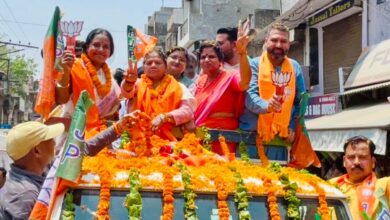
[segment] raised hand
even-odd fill
[[[71,51],[67,50],[66,50],[62,56],[60,62],[61,60],[60,64],[64,71],[64,74],[70,74],[72,67],[75,61],[75,56]]]
[[[238,25],[238,30],[237,35],[238,33],[236,44],[237,52],[241,55],[246,54],[247,47],[250,41],[249,35],[250,31],[250,21],[249,17],[248,17],[243,25],[241,20],[239,20]]]
[[[128,66],[129,66],[126,72],[124,72],[124,80],[126,80],[128,82],[133,83],[137,80],[138,76],[137,71],[137,61],[133,64],[132,60],[130,58],[128,61]]]

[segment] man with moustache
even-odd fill
[[[388,203],[390,200],[390,177],[377,178],[373,171],[375,167],[375,161],[374,153],[376,146],[371,140],[363,136],[356,136],[347,140],[344,145],[344,151],[343,164],[347,171],[345,175],[331,179],[330,182],[336,186],[349,197],[348,202],[354,220],[365,219],[385,220],[390,218]]]
[[[250,66],[252,72],[252,76],[249,88],[246,95],[245,105],[246,109],[240,120],[240,129],[248,131],[258,131],[258,143],[265,145],[265,153],[269,159],[284,162],[288,162],[288,149],[295,139],[296,119],[298,114],[300,99],[300,95],[306,91],[302,71],[298,62],[292,59],[287,57],[290,45],[289,38],[289,29],[284,25],[280,23],[273,23],[265,39],[264,46],[264,50],[261,56],[251,59]],[[279,74],[288,75],[290,79],[282,94],[275,93],[275,87],[272,82],[272,75]]]

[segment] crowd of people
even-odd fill
[[[204,126],[211,129],[240,130],[257,132],[258,144],[265,147],[265,151],[258,154],[273,160],[288,161],[289,150],[299,138],[300,128],[297,124],[303,95],[306,91],[302,71],[298,62],[287,56],[290,45],[288,28],[280,23],[274,23],[266,36],[263,52],[253,59],[248,57],[246,49],[249,42],[249,20],[244,23],[240,22],[237,28],[222,28],[217,31],[215,40],[203,41],[195,53],[181,47],[175,47],[166,52],[156,47],[144,53],[142,68],[130,61],[128,70],[118,69],[114,73],[106,62],[114,53],[113,39],[109,31],[99,28],[91,31],[83,44],[82,53],[76,55],[67,50],[61,58],[63,77],[57,82],[55,94],[57,104],[62,106],[61,117],[72,117],[76,103],[81,92],[86,90],[95,104],[86,113],[85,150],[86,155],[94,155],[115,140],[126,130],[130,128],[134,119],[142,111],[151,117],[151,129],[153,133],[165,139],[172,141],[182,138],[185,132],[194,132],[197,127]],[[27,219],[37,197],[44,178],[44,172],[54,155],[54,139],[65,131],[62,124],[46,125],[39,122],[28,122],[15,126],[9,133],[7,139],[7,151],[14,162],[11,167],[5,184],[0,192],[0,219]],[[345,145],[344,165],[347,170],[347,174],[331,181],[340,187],[351,199],[349,203],[355,219],[360,219],[359,213],[363,211],[372,216],[384,213],[377,213],[379,199],[374,192],[382,188],[384,199],[390,200],[390,187],[388,178],[377,179],[373,170],[375,166],[374,150],[375,146],[368,138],[361,137],[348,140]],[[212,152],[224,154],[218,141],[212,143]],[[232,153],[236,152],[235,143],[228,143],[229,149]],[[107,125],[107,120],[116,121],[112,126]],[[308,156],[311,152],[304,151]]]

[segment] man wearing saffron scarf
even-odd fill
[[[245,101],[245,105],[247,110],[241,118],[241,123],[240,127],[245,130],[258,132],[258,144],[259,156],[263,154],[262,162],[267,164],[267,158],[263,152],[263,144],[267,145],[265,150],[269,159],[286,162],[288,159],[288,147],[298,139],[301,139],[302,135],[296,136],[296,132],[304,129],[297,128],[297,123],[300,113],[301,94],[306,92],[302,71],[297,61],[287,57],[290,45],[289,42],[289,31],[287,27],[279,23],[274,23],[270,29],[265,40],[265,50],[261,56],[253,59],[250,62],[252,73],[252,77]],[[310,156],[308,161],[304,161],[301,166],[306,167],[312,164],[319,166],[319,161],[311,147],[309,140],[306,148]],[[298,160],[303,160],[301,156]]]
[[[338,187],[349,197],[348,202],[354,220],[367,219],[379,220],[390,219],[388,202],[390,199],[390,177],[381,178],[377,178],[373,170],[375,167],[375,161],[374,153],[376,146],[371,140],[363,136],[356,136],[347,140],[344,145],[344,151],[343,164],[347,171],[345,175],[331,179],[330,182]]]

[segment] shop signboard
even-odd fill
[[[308,19],[308,22],[309,26],[312,26],[324,21],[336,15],[340,14],[345,11],[353,7],[354,5],[354,0],[342,0],[337,3],[332,5],[327,8],[324,9],[318,13]]]
[[[327,115],[331,115],[336,113],[340,111],[340,103],[338,99],[338,95],[336,94],[328,94],[326,95],[310,97],[308,103],[308,104],[305,115],[305,119],[311,119]]]

